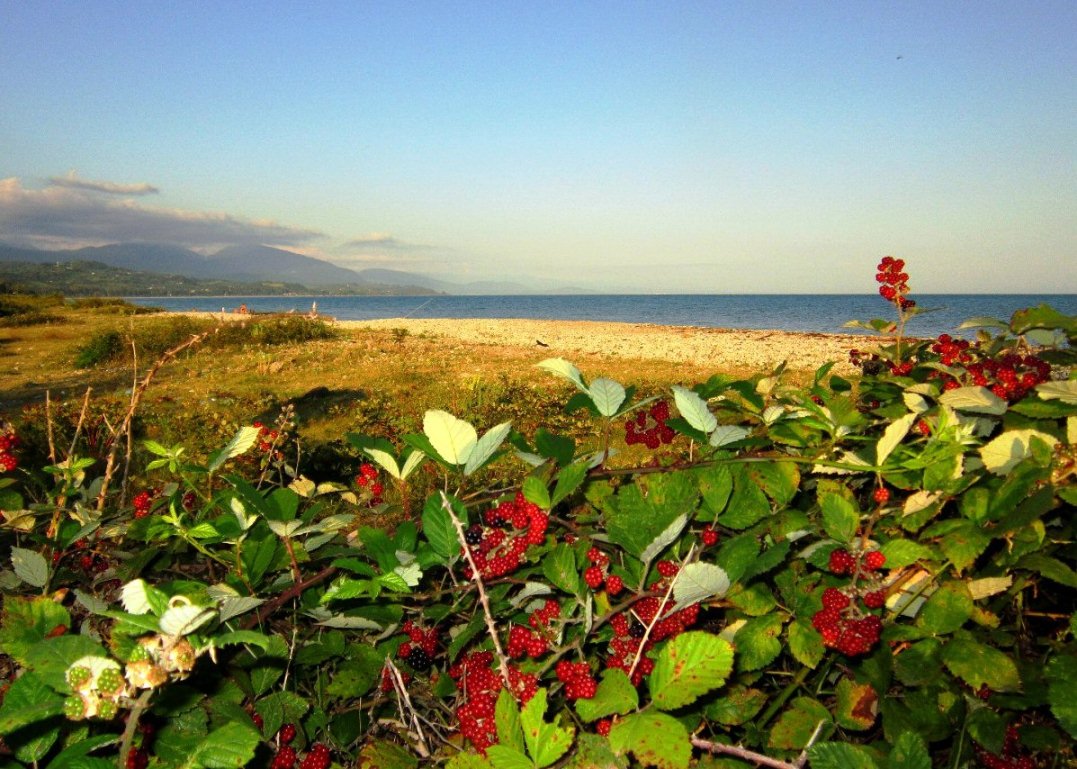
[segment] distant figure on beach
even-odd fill
[[[237,313],[242,314],[248,314],[249,311],[245,303],[242,303],[237,309]]]
[[[318,313],[317,310],[317,302],[313,300],[312,307],[310,313],[310,318],[312,319],[317,318]]]

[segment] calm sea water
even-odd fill
[[[379,297],[282,297],[134,298],[130,301],[176,311],[193,310],[213,311],[230,310],[244,303],[253,312],[309,312],[314,301],[320,314],[343,320],[366,320],[396,318],[511,318],[609,321],[666,325],[843,333],[850,333],[842,324],[851,319],[894,318],[893,309],[877,295],[595,295]],[[1046,302],[1064,314],[1077,314],[1077,294],[1055,295],[917,295],[919,306],[936,310],[913,318],[907,327],[910,335],[929,336],[954,332],[959,324],[970,317],[987,316],[1008,319],[1015,310]]]

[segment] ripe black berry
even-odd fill
[[[415,645],[411,650],[407,658],[409,664],[417,671],[426,671],[431,665],[431,659],[425,650]]]
[[[469,528],[465,533],[465,540],[468,545],[477,546],[481,544],[483,539],[483,532],[481,527],[476,525]]]

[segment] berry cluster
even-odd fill
[[[626,431],[625,441],[627,445],[642,444],[653,450],[659,448],[663,444],[668,444],[672,442],[676,434],[666,423],[670,416],[669,404],[665,401],[657,401],[647,410],[639,410],[635,417],[626,421],[625,425]]]
[[[479,752],[485,754],[486,749],[498,741],[494,717],[497,698],[503,682],[493,667],[493,653],[489,651],[469,653],[448,669],[449,675],[456,681],[458,689],[463,693],[463,703],[456,709],[462,735],[469,740]],[[525,703],[538,691],[537,675],[523,673],[511,666],[508,670],[510,690],[518,701]]]
[[[495,578],[510,574],[521,566],[527,547],[544,543],[550,517],[536,505],[526,500],[522,494],[518,493],[512,500],[504,501],[484,514],[485,526],[476,523],[465,532],[465,541],[479,571],[484,578]],[[465,577],[472,578],[471,570],[469,566],[465,570]]]
[[[506,651],[509,657],[516,659],[524,657],[536,658],[546,654],[549,650],[548,640],[532,629],[519,625],[513,625],[510,629]]]
[[[720,533],[712,525],[708,525],[703,528],[700,534],[701,541],[704,547],[711,547],[718,543],[720,539]]]
[[[277,444],[280,439],[280,431],[276,429],[270,428],[259,421],[255,421],[252,426],[258,429],[257,444],[258,450],[263,454],[275,460],[279,461],[283,459],[283,453],[276,448]]]
[[[598,590],[607,579],[607,571],[610,561],[608,556],[596,547],[591,547],[586,555],[591,565],[584,570],[583,577],[586,584],[593,590]],[[619,586],[609,594],[616,595],[623,587],[623,582],[620,578],[616,578],[615,586]]]
[[[369,492],[370,496],[369,505],[374,506],[381,504],[383,500],[384,485],[378,479],[379,474],[377,469],[371,463],[364,463],[359,467],[359,472],[354,479],[357,486]]]
[[[609,655],[605,661],[606,668],[623,670],[627,674],[631,668],[639,651],[646,628],[642,622],[627,613],[621,613],[611,618],[611,625],[615,634],[609,644]],[[649,657],[643,655],[631,676],[632,685],[638,686],[642,681],[643,677],[653,671],[654,661]],[[644,647],[644,652],[649,651],[655,644],[654,639],[648,639]]]
[[[328,746],[322,743],[314,743],[309,751],[300,764],[300,769],[329,769],[331,762],[331,755]]]
[[[20,441],[13,427],[4,423],[0,423],[0,473],[13,471],[18,465],[14,452],[18,448]]]
[[[994,754],[978,746],[975,750],[977,758],[986,769],[1033,769],[1035,763],[1031,757],[1018,755],[1020,751],[1019,732],[1018,726],[1010,725],[1006,731],[1001,754]]]
[[[66,717],[72,720],[78,720],[95,717],[106,720],[114,719],[119,714],[119,700],[129,694],[128,687],[118,663],[108,658],[91,656],[82,658],[67,668],[65,675],[66,681],[73,694],[64,701],[63,710]]]
[[[560,618],[561,608],[560,603],[554,599],[547,599],[542,607],[529,615],[529,623],[531,627],[537,630],[546,628],[556,619]]]
[[[139,638],[129,657],[125,670],[126,681],[135,689],[151,689],[159,687],[171,678],[178,680],[186,677],[194,667],[197,655],[193,646],[184,637],[176,641],[172,638],[159,635],[149,635]]]
[[[830,572],[840,576],[846,575],[854,577],[848,588],[842,589],[827,587],[822,594],[822,609],[812,617],[812,625],[822,636],[824,645],[848,656],[866,655],[879,641],[882,628],[881,618],[865,610],[881,609],[885,605],[886,593],[871,576],[885,565],[885,556],[880,551],[874,550],[855,556],[846,549],[840,548],[830,552],[828,567]],[[857,586],[860,579],[869,581],[863,586]],[[857,606],[854,599],[858,599],[863,605],[863,609]]]
[[[436,654],[438,639],[438,632],[436,628],[424,630],[409,619],[403,623],[402,630],[409,636],[409,641],[404,642],[398,649],[398,657],[405,660],[416,672],[424,672],[429,669]]]
[[[151,488],[139,492],[132,500],[134,511],[134,518],[139,519],[144,518],[150,514],[153,503],[159,493],[158,489]]]
[[[901,311],[914,307],[915,301],[908,299],[909,287],[907,283],[909,276],[904,272],[905,264],[904,260],[885,255],[877,266],[876,281],[881,284],[878,292],[883,298],[897,306]]]
[[[566,660],[560,660],[556,667],[557,678],[564,683],[565,696],[571,700],[593,698],[597,690],[597,682],[593,676],[588,663],[584,662],[573,663]]]

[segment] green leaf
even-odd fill
[[[551,509],[552,503],[546,483],[540,478],[529,474],[524,480],[522,487],[522,491],[524,498],[536,505],[545,510]]]
[[[240,428],[230,441],[210,458],[207,468],[210,473],[214,473],[227,461],[244,453],[250,449],[258,439],[259,429],[248,425]]]
[[[789,708],[783,712],[771,730],[767,747],[783,750],[802,750],[815,732],[819,723],[829,724],[833,718],[827,708],[817,701],[808,697],[799,697],[793,700]]]
[[[40,597],[29,599],[11,595],[4,595],[2,621],[0,625],[0,649],[25,666],[28,651],[59,627],[69,628],[72,621],[67,610],[60,604],[47,597]]]
[[[859,525],[859,515],[852,502],[844,497],[837,494],[826,494],[821,501],[823,527],[828,536],[841,543],[846,544],[850,543],[856,535]]]
[[[364,695],[374,687],[380,680],[386,654],[367,643],[352,644],[350,655],[350,659],[337,667],[326,689],[327,693],[333,696],[345,698],[352,698]]]
[[[376,448],[368,447],[363,449],[363,452],[369,456],[372,460],[392,477],[398,480],[402,479],[402,473],[395,458],[388,452]]]
[[[692,749],[687,730],[681,722],[665,713],[646,712],[627,716],[612,726],[609,736],[610,747],[618,754],[631,752],[637,761],[644,766],[653,766],[662,769],[687,769],[691,756]]]
[[[969,520],[945,521],[943,526],[932,529],[932,535],[939,536],[938,547],[960,572],[969,568],[986,549],[990,543],[990,536],[980,526]]]
[[[534,769],[535,765],[529,758],[520,751],[504,745],[496,744],[487,748],[486,752],[488,760],[494,769]]]
[[[960,638],[956,638],[949,641],[942,649],[942,661],[951,672],[974,689],[978,689],[985,684],[993,691],[1002,692],[1015,692],[1020,690],[1021,683],[1018,671],[1014,662],[1009,656],[998,650],[971,640]]]
[[[586,392],[587,388],[581,373],[577,367],[571,363],[561,358],[551,358],[539,362],[536,366],[567,380],[574,384],[581,392]]]
[[[1038,573],[1042,576],[1066,587],[1077,588],[1077,573],[1063,562],[1040,553],[1033,553],[1021,559],[1018,564],[1022,568],[1029,569]]]
[[[985,445],[980,450],[981,457],[987,470],[998,475],[1006,475],[1020,462],[1032,454],[1031,443],[1034,438],[1045,442],[1053,448],[1059,441],[1053,436],[1043,432],[1031,429],[1015,429],[1005,431]]]
[[[1040,398],[1047,400],[1053,400],[1057,399],[1067,404],[1077,404],[1077,380],[1065,380],[1063,381],[1050,381],[1039,384],[1035,389]]]
[[[938,635],[949,634],[961,627],[973,614],[975,607],[967,584],[963,582],[951,581],[942,585],[927,601],[921,611],[917,621],[919,625],[929,632]]]
[[[561,543],[554,547],[543,560],[542,566],[544,575],[551,584],[563,591],[573,595],[581,594],[580,576],[577,570],[575,553],[569,545]]]
[[[260,735],[249,725],[239,722],[231,722],[209,733],[195,749],[183,766],[188,767],[206,767],[210,769],[237,769],[244,766],[253,759],[255,749],[260,741]]]
[[[461,465],[467,462],[478,440],[477,432],[471,424],[441,410],[429,410],[424,414],[423,431],[439,456],[452,465]]]
[[[47,561],[40,553],[26,548],[11,547],[11,561],[14,572],[22,581],[33,587],[42,588],[48,580],[49,569]]]
[[[932,765],[926,742],[920,734],[912,731],[905,731],[895,741],[888,757],[887,769],[932,769]]]
[[[808,752],[809,761],[812,769],[879,769],[877,764],[870,753],[864,748],[857,745],[845,743],[824,742],[813,745]]]
[[[602,416],[609,417],[615,416],[625,399],[625,388],[615,381],[605,378],[598,378],[592,382],[587,392],[595,407]]]
[[[298,723],[309,708],[308,702],[297,694],[289,691],[278,691],[260,698],[255,704],[255,710],[263,719],[264,724],[263,728],[266,734],[275,734],[283,723]]]
[[[909,430],[920,416],[914,413],[909,413],[895,420],[888,425],[876,446],[876,466],[882,466],[891,453],[899,446]]]
[[[627,757],[614,755],[607,739],[596,734],[581,732],[577,737],[575,749],[565,769],[629,769],[629,763]]]
[[[761,488],[753,479],[747,469],[741,466],[736,466],[729,469],[733,479],[733,492],[725,511],[717,520],[720,524],[736,530],[743,530],[755,524],[772,513],[771,504]]]
[[[66,748],[48,762],[48,769],[111,769],[116,766],[116,761],[103,758],[90,757],[90,753],[101,748],[114,745],[120,742],[120,736],[113,734],[104,734],[81,740]]]
[[[750,721],[761,711],[767,700],[767,693],[759,689],[741,686],[733,686],[725,697],[716,698],[708,703],[704,709],[707,717],[724,725],[741,725]]]
[[[648,684],[655,706],[663,710],[674,710],[695,701],[701,696],[723,685],[732,670],[733,662],[733,647],[724,639],[704,631],[690,631],[682,633],[671,640],[660,651]]]
[[[733,641],[738,670],[750,671],[761,669],[777,658],[781,651],[781,644],[778,639],[783,625],[782,617],[777,614],[770,614],[750,620],[736,632]]]
[[[672,387],[676,406],[682,417],[694,428],[708,435],[717,428],[717,420],[710,411],[705,400],[694,391],[681,386]]]
[[[788,625],[788,638],[790,652],[797,661],[806,666],[814,669],[822,659],[825,654],[825,647],[821,636],[806,620],[799,620]]]
[[[938,399],[939,403],[956,410],[993,415],[1003,415],[1007,409],[1007,401],[998,396],[986,387],[972,386],[966,386],[944,392]]]
[[[753,565],[760,553],[760,544],[757,538],[751,534],[744,534],[725,541],[721,546],[715,558],[715,562],[725,570],[731,582],[739,582]]]
[[[497,699],[495,714],[495,720],[499,744],[523,754],[525,748],[524,739],[521,726],[520,711],[515,699],[508,689],[502,688]],[[499,765],[495,760],[495,766]]]
[[[66,634],[55,638],[47,638],[29,649],[25,658],[27,667],[35,671],[47,685],[59,692],[65,692],[69,690],[66,679],[66,671],[74,661],[86,656],[101,657],[108,657],[103,647],[88,636]]]
[[[933,551],[928,547],[918,542],[902,539],[894,539],[883,544],[880,548],[886,559],[886,566],[891,569],[899,569],[922,560],[931,560],[934,556]]]
[[[647,546],[640,555],[640,559],[645,563],[649,563],[678,538],[687,524],[688,519],[686,514],[682,514],[673,520],[666,529],[657,535]]]
[[[444,558],[449,558],[460,551],[460,545],[456,529],[449,513],[445,508],[442,494],[434,493],[427,498],[422,515],[422,531],[433,550]],[[455,497],[447,496],[447,500],[466,527],[467,524],[466,510]]]
[[[418,760],[397,744],[383,740],[366,740],[360,752],[358,759],[358,769],[418,769]],[[473,758],[482,763],[469,764],[464,762],[456,763],[451,762],[448,766],[454,769],[488,769],[489,764],[479,756],[469,756],[465,754],[459,754],[457,758]]]
[[[857,682],[848,678],[841,678],[836,687],[836,699],[835,716],[838,724],[843,728],[855,731],[863,731],[870,728],[874,723],[878,711],[879,697],[877,692],[870,684]]]
[[[558,473],[557,480],[551,499],[550,508],[556,505],[576,491],[585,479],[589,468],[588,461],[580,461],[575,463],[567,465]]]
[[[528,753],[532,758],[539,769],[554,763],[566,753],[571,745],[575,731],[574,727],[565,728],[543,721],[547,703],[547,689],[539,689],[524,706],[519,717]]]
[[[638,691],[631,683],[627,675],[623,670],[612,668],[604,671],[594,697],[590,699],[576,699],[575,704],[576,712],[584,722],[591,722],[616,714],[621,715],[638,708]]]
[[[511,423],[506,422],[497,425],[486,432],[477,442],[467,457],[464,469],[464,474],[469,475],[486,465],[501,445],[511,430]]]
[[[683,473],[673,473],[665,476],[653,476],[647,479],[646,487],[641,483],[623,486],[609,502],[610,507],[606,516],[607,533],[613,543],[619,545],[636,558],[640,558],[647,547],[659,537],[680,516],[694,509],[696,491],[694,486]]]
[[[712,598],[726,595],[731,583],[724,569],[713,564],[701,561],[686,564],[677,575],[673,588],[673,596],[678,609]]]
[[[1071,737],[1077,738],[1077,656],[1069,655],[1055,656],[1047,665],[1045,671],[1048,684],[1048,700],[1052,714]]]
[[[45,722],[33,728],[21,730],[15,725],[4,739],[20,762],[33,763],[39,761],[49,752],[59,735],[59,726],[50,725],[61,720],[54,717],[46,720],[45,714],[54,708],[62,711],[63,698],[48,687],[43,679],[33,671],[27,671],[13,681],[5,694],[3,703],[0,707],[0,725],[17,724],[23,717],[23,712],[40,714],[41,718],[36,718],[27,725],[38,724],[39,719]]]

